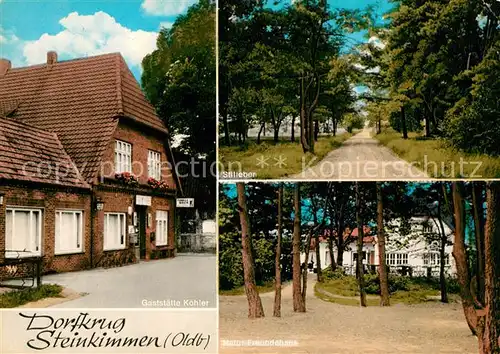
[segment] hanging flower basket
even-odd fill
[[[124,173],[119,173],[115,174],[115,178],[119,181],[126,185],[132,186],[136,186],[139,185],[139,182],[136,176],[133,175],[128,172],[122,172]]]
[[[148,183],[149,186],[154,189],[167,189],[169,188],[168,184],[164,181],[160,181],[153,178],[149,178],[147,183]]]

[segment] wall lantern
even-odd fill
[[[1,193],[0,195],[0,205],[3,205],[4,201],[4,197]]]
[[[104,201],[102,199],[98,198],[96,201],[96,210],[98,211],[102,211],[104,208]]]

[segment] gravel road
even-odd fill
[[[339,148],[330,152],[322,161],[313,161],[306,166],[305,171],[290,178],[294,179],[323,180],[394,180],[425,179],[429,177],[422,171],[396,156],[391,150],[386,147],[381,145],[377,140],[371,137],[370,128],[366,128],[349,139]]]
[[[268,354],[279,353],[340,354],[374,353],[387,354],[391,353],[432,354],[437,353],[470,354],[477,353],[477,340],[471,334],[466,324],[460,304],[449,304],[431,303],[411,306],[397,305],[388,308],[372,307],[362,308],[328,303],[313,296],[313,282],[308,282],[307,313],[294,313],[292,307],[291,286],[284,287],[282,294],[282,318],[272,318],[272,310],[274,293],[261,294],[266,317],[261,319],[251,320],[247,319],[247,301],[245,296],[221,296],[219,300],[220,318],[219,322],[221,345],[221,354],[244,353],[264,353]],[[299,345],[286,347],[268,346],[253,347],[245,346],[237,347],[237,340],[280,340],[297,341]]]

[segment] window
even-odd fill
[[[104,228],[104,250],[117,250],[125,248],[126,222],[126,215],[123,213],[105,213]]]
[[[440,254],[438,253],[428,253],[423,255],[423,261],[425,266],[435,266],[440,265]],[[446,253],[444,263],[445,265],[449,265],[449,255],[447,254]]]
[[[423,233],[433,233],[433,228],[431,224],[424,224],[423,227]]]
[[[10,208],[7,208],[6,213],[6,223],[5,227],[6,243],[6,258],[14,258],[40,256],[41,254],[42,217],[42,210],[38,209]]]
[[[161,180],[161,157],[160,153],[154,151],[148,150],[148,175],[150,178],[154,178],[156,180]]]
[[[132,148],[131,144],[122,141],[116,140],[115,147],[115,173],[129,172],[130,173],[132,172],[131,167],[131,156]]]
[[[168,211],[164,211],[158,210],[156,213],[156,245],[159,246],[164,246],[168,244]]]
[[[404,253],[388,253],[386,263],[389,265],[407,265],[408,263],[408,254]]]
[[[55,254],[78,253],[83,251],[82,241],[83,227],[83,215],[82,211],[56,211],[55,222]]]

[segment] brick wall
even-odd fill
[[[5,249],[5,215],[6,207],[12,206],[21,207],[32,207],[42,209],[43,216],[42,233],[42,240],[43,272],[58,272],[78,270],[90,267],[90,257],[89,259],[91,225],[90,224],[90,210],[91,200],[89,192],[85,193],[59,189],[47,188],[35,189],[16,186],[0,186],[0,194],[4,192],[4,203],[0,207],[0,250],[2,254]],[[62,255],[55,255],[55,213],[57,209],[66,209],[83,210],[83,252],[74,254]]]
[[[148,150],[152,150],[161,153],[162,171],[162,179],[168,184],[170,188],[176,188],[175,182],[171,171],[169,161],[164,146],[164,141],[159,137],[153,135],[149,135],[133,127],[120,122],[104,154],[100,177],[107,177],[114,178],[114,172],[115,140],[121,140],[126,142],[132,144],[132,174],[138,177],[141,184],[146,184],[148,179]]]
[[[135,200],[135,194],[127,192],[122,192],[118,190],[114,192],[108,191],[102,191],[96,192],[96,197],[100,199],[104,202],[104,209],[97,212],[97,221],[95,227],[95,234],[94,247],[96,258],[96,267],[107,263],[113,266],[113,262],[119,265],[131,255],[135,254],[135,245],[130,245],[128,234],[126,238],[126,249],[117,251],[103,251],[104,237],[104,214],[110,212],[125,213],[127,222],[127,231],[129,225],[133,225],[133,214],[128,216],[128,208],[132,207],[133,212],[136,211]],[[154,196],[153,195],[151,205],[146,208],[146,214],[151,214],[152,218],[150,227],[146,227],[146,259],[154,258],[154,251],[172,249],[168,246],[175,246],[174,210],[175,202],[174,198]],[[151,233],[156,233],[156,210],[164,210],[169,211],[169,241],[167,246],[155,247],[155,241],[151,240]],[[135,255],[130,262],[136,262]]]

